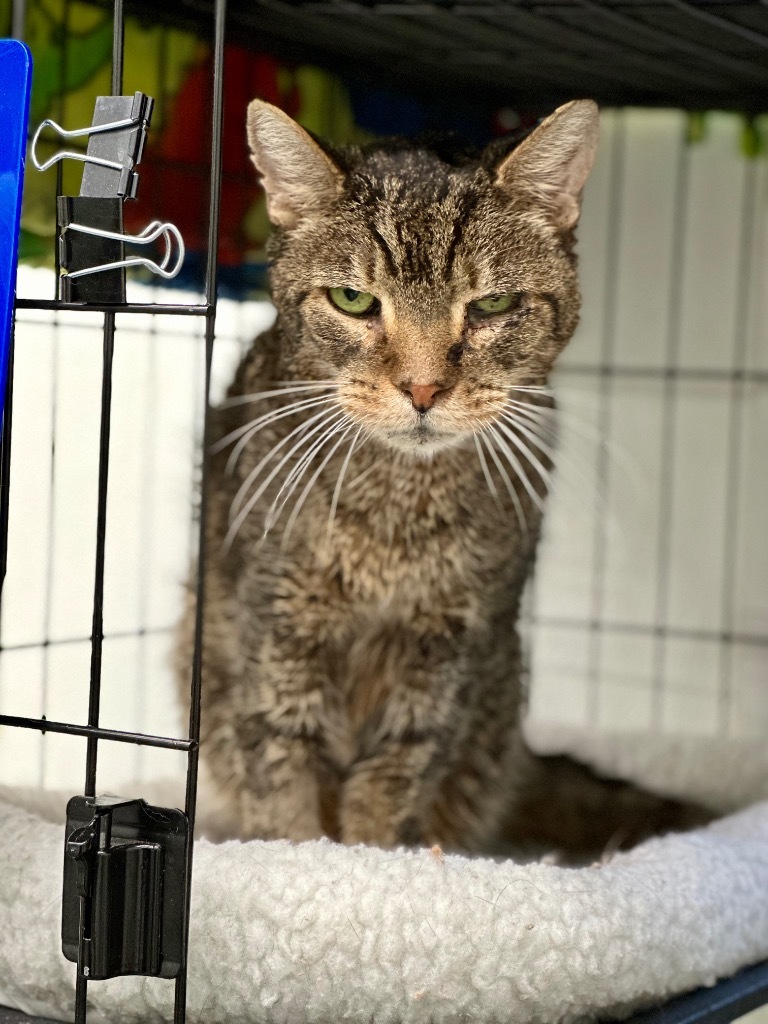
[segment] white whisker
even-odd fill
[[[505,422],[521,432],[526,438],[548,458],[554,462],[556,458],[556,454],[554,450],[535,429],[536,423],[527,422],[521,418],[519,414],[512,412],[508,412],[500,417],[500,420]],[[549,471],[545,470],[549,478],[550,475]]]
[[[604,444],[606,440],[602,432],[588,421],[580,417],[574,412],[559,405],[555,408],[540,406],[529,403],[516,401],[510,398],[508,404],[513,404],[516,408],[523,407],[533,414],[555,421],[561,419],[568,422],[569,433],[574,433],[579,435],[584,439],[600,444]]]
[[[544,507],[544,502],[531,483],[521,463],[494,425],[488,428],[491,435],[523,484],[526,490],[539,511],[543,513]],[[499,427],[505,429],[500,422]]]
[[[512,441],[518,452],[526,458],[530,464],[539,474],[545,487],[549,490],[552,486],[552,475],[541,460],[519,436],[504,423],[500,421],[498,425],[500,430]],[[529,493],[532,488],[541,502],[542,500],[531,482]],[[514,426],[520,431],[526,429],[518,423]],[[540,508],[544,511],[543,502]]]
[[[265,533],[270,531],[280,517],[284,508],[312,462],[316,454],[324,447],[325,443],[343,427],[349,419],[346,413],[340,412],[335,419],[323,423],[325,429],[291,469],[272,502],[266,514],[264,527]]]
[[[297,442],[289,451],[278,464],[265,482],[267,485],[290,457],[310,438],[322,428],[333,410],[323,409],[298,425],[270,449],[269,451],[251,471],[242,483],[231,504],[229,518],[230,524],[236,515],[251,485],[258,477],[264,467],[276,454],[287,443],[298,436]],[[313,424],[317,424],[318,419],[322,422],[310,430]],[[259,497],[263,490],[258,492]]]
[[[336,443],[326,455],[306,485],[292,511],[281,540],[281,552],[284,550],[299,514],[308,496],[318,477],[355,425],[351,420]],[[336,433],[344,427],[343,423],[332,433]]]
[[[524,402],[509,400],[505,407],[505,411],[516,417],[521,416],[539,431],[544,431],[551,444],[556,444],[559,439],[558,420],[555,410],[543,408]],[[547,416],[543,413],[550,413],[553,415]]]
[[[276,382],[277,386],[273,389],[261,392],[234,396],[224,399],[218,407],[224,409],[261,400],[272,397],[283,396],[290,394],[318,390],[326,390],[338,386],[336,381],[296,382],[285,381],[287,382]]]
[[[537,394],[549,397],[554,396],[554,390],[547,386],[533,385],[525,386],[521,385],[517,386],[511,385],[506,389],[509,391]]]
[[[329,417],[334,415],[333,410],[329,413],[325,410],[312,419],[325,418],[310,431],[304,433],[283,457],[235,516],[236,507],[242,501],[249,486],[258,477],[258,472],[275,453],[281,447],[295,434],[305,431],[308,424],[302,424],[273,448],[244,482],[234,499],[230,511],[230,524],[224,543],[225,549],[229,548],[237,533],[250,512],[271,482],[290,458],[319,430],[326,426]]]
[[[265,426],[280,419],[301,411],[323,404],[329,404],[334,401],[333,396],[323,396],[302,399],[287,406],[282,406],[264,413],[233,430],[211,446],[211,452],[215,454],[221,451],[230,443],[238,438],[242,438],[230,456],[227,463],[227,472],[231,472],[245,446],[254,435]]]
[[[499,495],[488,466],[478,435],[474,433],[473,438],[479,461],[490,493],[497,507],[502,507]]]
[[[367,478],[376,468],[376,463],[372,462],[367,468],[363,470],[348,483],[348,490],[351,490],[355,488]],[[369,432],[364,439],[365,442],[371,435]]]
[[[257,425],[252,425],[250,430],[240,438],[230,454],[226,468],[228,472],[232,472],[241,454],[253,436],[265,427],[282,419],[300,412],[304,413],[314,408],[332,406],[336,405],[335,396],[328,396],[319,398],[308,399],[297,407],[287,408],[275,411]]]
[[[342,484],[354,450],[358,440],[364,428],[362,424],[352,440],[348,451],[342,464],[333,494],[329,512],[325,545],[330,557],[331,541],[336,512],[341,492]]]
[[[597,508],[605,505],[605,497],[594,482],[595,470],[594,460],[587,457],[583,451],[571,448],[564,459],[562,447],[557,453],[557,459],[553,459],[553,453],[542,447],[542,451],[557,462],[558,474],[553,480],[553,484],[566,486],[582,507],[588,510],[593,507],[582,492],[586,488]],[[543,429],[547,431],[550,439],[560,443],[561,439],[553,423],[562,414],[562,410],[533,406],[529,404],[510,401],[508,405],[515,405],[514,418],[522,414],[531,424],[531,428],[534,434]],[[601,432],[595,430],[592,436],[598,439],[602,438]],[[571,433],[572,429],[569,425],[566,432]],[[518,429],[523,429],[522,425],[518,422]],[[588,435],[582,433],[582,438]]]
[[[336,405],[335,396],[322,396],[305,399],[288,407],[283,407],[266,414],[249,424],[249,429],[244,433],[231,452],[227,465],[227,471],[231,473],[241,454],[253,436],[265,427],[285,418],[298,413],[304,413],[316,408]]]
[[[482,433],[478,435],[486,447],[500,474],[514,506],[520,527],[526,539],[528,539],[529,533],[527,523],[520,500],[513,483],[509,476],[494,447],[486,433]]]

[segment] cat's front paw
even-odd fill
[[[239,833],[242,840],[257,839],[267,840],[286,839],[296,842],[303,842],[320,839],[325,835],[318,815],[314,808],[290,807],[281,801],[253,798],[248,794],[241,802],[241,812]]]
[[[341,841],[347,845],[356,845],[360,844],[378,847],[384,849],[391,849],[403,846],[416,847],[426,845],[420,825],[413,823],[404,828],[396,828],[387,822],[365,821],[356,821],[341,827]]]
[[[425,844],[423,821],[414,815],[397,811],[389,801],[376,799],[375,794],[368,792],[369,799],[364,799],[362,794],[346,794],[342,804],[340,836],[342,842],[347,845],[363,844],[388,849],[404,846],[414,847]]]

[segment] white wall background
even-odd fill
[[[604,112],[601,153],[585,198],[580,238],[585,313],[556,380],[564,411],[559,493],[550,501],[547,530],[531,601],[532,718],[588,728],[731,736],[762,735],[768,730],[768,456],[768,324],[766,320],[766,159],[740,156],[741,120],[734,115],[710,114],[704,141],[686,144],[686,117],[675,111]],[[0,712],[84,723],[87,718],[100,394],[101,318],[94,313],[50,315],[24,311],[17,325],[9,566],[1,612]],[[196,437],[201,413],[202,324],[194,318],[118,316],[107,547],[102,725],[182,737],[169,665],[173,629],[193,543],[192,516]],[[0,731],[0,782],[82,789],[85,740],[3,727]],[[170,752],[101,743],[98,788],[115,790],[123,780],[180,773],[185,759]],[[266,305],[220,303],[215,386],[221,390],[243,346],[272,315]],[[54,290],[49,272],[21,268],[18,294],[49,298]],[[142,302],[154,298],[137,287],[132,297]]]

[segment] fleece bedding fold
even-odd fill
[[[729,975],[768,956],[768,805],[762,802],[689,834],[655,839],[600,864],[575,870],[543,863],[525,865],[441,854],[437,849],[386,851],[320,842],[196,842],[188,994],[188,1020],[202,1024],[371,1024],[452,1024],[456,1022],[540,1024],[617,1016]],[[75,968],[61,955],[59,935],[63,828],[28,809],[30,800],[11,801],[7,791],[0,796],[0,1002],[39,1015],[71,1020]],[[151,1024],[172,1019],[173,983],[156,979],[124,978],[89,985],[90,1021]]]

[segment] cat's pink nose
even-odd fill
[[[415,409],[421,413],[425,412],[432,408],[435,403],[437,396],[449,392],[452,388],[436,384],[420,385],[403,383],[398,386],[400,391],[409,397]]]

